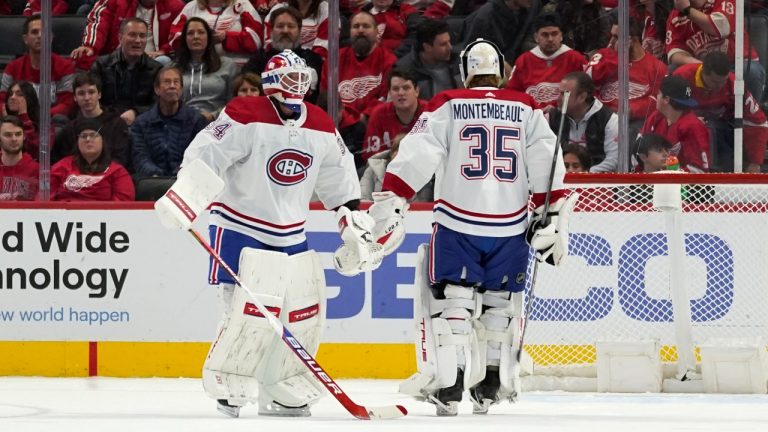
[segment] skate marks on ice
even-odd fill
[[[644,431],[761,431],[768,422],[768,395],[698,395],[610,394],[543,392],[524,393],[519,403],[494,405],[486,416],[471,415],[472,407],[466,394],[459,407],[459,417],[437,418],[434,405],[414,401],[397,393],[397,382],[384,380],[344,380],[339,383],[361,403],[373,405],[402,404],[410,411],[408,417],[387,421],[362,422],[353,418],[329,395],[312,408],[312,418],[259,418],[255,404],[243,407],[240,419],[228,418],[217,412],[214,401],[204,395],[200,381],[196,379],[47,378],[0,377],[0,431],[19,432],[91,432],[172,432],[176,431],[193,432],[252,432],[256,430],[323,431],[343,432],[374,431],[421,432],[427,430],[444,431],[566,431],[615,432]]]

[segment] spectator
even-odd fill
[[[589,153],[584,146],[576,144],[564,144],[562,148],[564,165],[567,173],[580,172],[589,172],[591,165],[591,158]]]
[[[716,50],[726,52],[731,63],[735,62],[735,6],[733,0],[674,0],[675,9],[669,15],[666,29],[668,34],[666,48],[669,64],[675,67],[690,63],[699,63],[708,52]],[[762,101],[763,89],[766,78],[766,72],[758,60],[757,52],[751,45],[745,27],[744,36],[744,78],[750,92],[758,101]]]
[[[398,48],[405,37],[407,32],[406,22],[409,16],[413,14],[418,14],[418,10],[412,6],[399,0],[371,0],[371,2],[361,8],[361,11],[368,12],[375,17],[379,39],[381,46],[393,53]]]
[[[119,47],[111,54],[99,57],[93,65],[91,70],[100,80],[102,84],[102,97],[101,102],[106,106],[121,110],[121,117],[129,126],[133,123],[138,115],[148,110],[153,102],[151,87],[155,76],[162,65],[148,56],[144,50],[147,37],[147,24],[139,18],[130,18],[122,21],[120,33],[121,42]]]
[[[616,114],[594,97],[595,88],[591,78],[585,72],[571,72],[564,77],[560,84],[561,92],[570,91],[570,97],[567,107],[567,114],[561,138],[561,144],[577,144],[585,147],[590,155],[592,163],[590,172],[615,172],[618,165],[618,118]],[[549,122],[550,126],[554,132],[558,132],[561,115],[560,109],[555,108],[550,111]],[[562,94],[558,102],[558,106],[562,106]]]
[[[51,5],[51,15],[55,16],[67,14],[69,10],[69,5],[67,0],[52,0]],[[41,12],[41,0],[28,0],[22,13],[24,17],[25,16],[32,16]]]
[[[610,15],[604,11],[601,2],[597,0],[551,0],[543,9],[545,13],[555,12],[562,18],[563,43],[575,50],[590,55],[598,49],[607,46],[607,37],[610,27]]]
[[[316,103],[319,96],[319,76],[321,75],[324,61],[320,55],[313,51],[301,46],[301,33],[302,25],[301,13],[293,7],[282,7],[271,10],[269,24],[272,30],[272,38],[271,45],[265,50],[261,50],[253,55],[247,64],[243,67],[243,71],[252,72],[259,74],[264,70],[269,59],[287,49],[291,50],[304,60],[309,67],[314,71],[311,82],[309,91],[304,99],[311,103]]]
[[[169,40],[172,22],[181,11],[184,6],[183,0],[98,0],[88,14],[86,20],[86,25],[81,46],[72,51],[71,57],[77,61],[77,69],[88,70],[97,57],[113,53],[121,43],[123,23],[127,20],[133,18],[139,18],[148,24],[145,47],[145,52],[150,58],[155,59],[168,55],[171,51]]]
[[[489,40],[497,45],[508,61],[516,59],[519,54],[529,49],[523,42],[527,35],[531,34],[530,25],[533,18],[539,11],[532,8],[533,0],[489,0],[466,18],[463,36],[463,45],[465,46],[479,38]]]
[[[534,22],[534,36],[537,46],[531,50],[524,53],[516,59],[512,73],[507,84],[507,88],[527,93],[532,96],[540,108],[548,107],[545,112],[556,105],[559,94],[560,81],[567,73],[582,70],[586,62],[583,54],[562,43],[563,39],[559,15],[554,14],[545,14],[538,17]]]
[[[672,145],[663,137],[656,134],[649,134],[638,138],[638,145],[637,150],[634,156],[636,164],[635,171],[640,172],[649,173],[666,170],[667,159]]]
[[[13,115],[19,118],[23,125],[24,133],[24,152],[28,153],[34,160],[38,160],[39,156],[40,137],[39,136],[39,103],[36,91],[31,83],[22,80],[11,85],[4,106],[4,115]],[[54,136],[52,128],[51,130],[51,139]],[[53,138],[49,142],[53,144]]]
[[[389,97],[391,101],[379,105],[372,112],[367,127],[364,147],[361,156],[366,161],[372,156],[391,147],[393,137],[399,134],[409,132],[415,122],[423,111],[426,105],[425,101],[419,100],[420,88],[416,85],[414,77],[410,73],[393,68],[389,78]]]
[[[96,119],[88,119],[79,124],[77,131],[78,143],[74,154],[66,157],[55,164],[51,169],[51,200],[56,201],[133,201],[135,197],[133,182],[127,170],[120,164],[112,160],[109,146],[100,133],[101,125]]]
[[[300,30],[299,45],[304,49],[311,50],[320,56],[324,62],[327,58],[328,42],[328,28],[329,6],[327,0],[289,0],[286,2],[280,2],[271,7],[269,12],[264,20],[266,29],[265,34],[265,47],[267,50],[271,48],[272,19],[271,15],[277,10],[281,9],[287,6],[293,7],[300,12],[301,19],[299,28]]]
[[[350,22],[352,46],[339,49],[339,77],[338,90],[342,108],[340,127],[345,142],[352,152],[358,155],[355,160],[359,169],[362,165],[362,160],[359,156],[363,143],[368,118],[375,107],[384,101],[387,95],[386,79],[396,61],[394,54],[379,45],[375,18],[368,12],[359,12],[353,16]],[[321,92],[327,92],[326,81],[327,67],[325,63],[321,81]]]
[[[664,57],[666,34],[666,23],[669,13],[672,8],[672,0],[637,0],[630,12],[630,19],[634,17],[640,21],[643,28],[641,39],[643,49],[648,53],[659,59]]]
[[[667,67],[655,57],[647,53],[642,45],[642,24],[636,17],[629,17],[629,34],[630,38],[629,47],[629,118],[631,123],[640,123],[636,127],[637,131],[651,111],[655,109],[655,98],[661,81],[667,73]],[[611,38],[608,48],[599,49],[592,57],[590,62],[585,69],[586,73],[591,76],[596,87],[596,98],[617,113],[619,100],[618,87],[618,72],[619,68],[617,50],[618,34],[618,25],[614,24],[611,28]]]
[[[693,89],[692,97],[697,102],[696,115],[705,120],[711,129],[715,131],[718,164],[727,171],[733,171],[733,130],[735,97],[734,93],[735,79],[734,73],[730,71],[731,63],[726,54],[715,51],[705,55],[702,64],[690,64],[682,65],[674,71],[673,75],[683,77]],[[747,90],[743,102],[743,141],[745,150],[746,172],[759,173],[764,160],[768,138],[768,122],[765,114],[751,94]]]
[[[199,17],[206,21],[213,31],[213,39],[218,53],[222,56],[231,58],[237,65],[241,66],[247,61],[249,56],[257,51],[262,45],[263,28],[261,18],[248,0],[193,0],[186,4],[173,23],[169,43],[173,48],[177,49],[183,37],[183,29],[186,21],[193,17]]]
[[[251,72],[244,72],[233,79],[232,87],[233,91],[232,97],[244,96],[259,96],[264,94],[260,76]]]
[[[37,194],[39,178],[39,164],[27,153],[23,151],[24,139],[23,124],[17,116],[5,116],[0,121],[0,201],[23,200],[34,200]]]
[[[373,201],[372,192],[381,192],[383,180],[387,166],[396,156],[398,152],[400,142],[406,134],[401,133],[396,135],[389,149],[380,152],[372,156],[368,161],[368,165],[360,181],[361,193],[361,200]],[[434,181],[430,181],[419,191],[412,201],[429,202],[434,200],[433,193],[434,185]]]
[[[41,49],[41,18],[38,14],[27,18],[22,26],[22,38],[27,48],[27,53],[9,63],[3,72],[0,84],[0,103],[4,102],[9,88],[13,82],[24,80],[36,84],[36,91],[39,85],[40,77]],[[51,114],[58,122],[65,123],[74,107],[72,92],[72,81],[74,73],[74,65],[70,60],[51,53],[50,79],[52,88],[51,95]]]
[[[237,74],[237,67],[230,58],[219,56],[214,47],[213,40],[213,31],[204,20],[198,17],[193,17],[186,21],[183,31],[185,37],[181,39],[176,55],[177,60],[175,66],[183,72],[184,84],[185,91],[182,99],[185,104],[199,110],[209,123],[213,121],[230,98],[230,82]]]
[[[133,137],[133,161],[137,176],[174,176],[178,172],[184,152],[196,134],[206,126],[207,122],[197,110],[181,103],[181,94],[183,90],[183,80],[181,71],[171,66],[165,66],[157,75],[154,85],[154,91],[157,97],[157,103],[148,111],[137,118],[131,129]]]
[[[692,88],[684,78],[677,76],[668,76],[663,79],[657,97],[657,109],[647,119],[641,131],[641,135],[654,134],[662,136],[669,142],[675,144],[670,150],[669,154],[678,158],[681,169],[689,172],[700,173],[709,171],[709,145],[710,139],[708,129],[692,110],[697,104],[692,97]]]
[[[74,153],[78,141],[77,132],[80,123],[88,119],[96,119],[101,125],[100,134],[106,142],[110,143],[110,153],[113,160],[119,163],[128,170],[132,171],[131,154],[131,138],[128,125],[120,116],[120,112],[114,108],[102,107],[100,101],[102,92],[100,80],[93,73],[85,72],[75,76],[73,87],[78,111],[74,120],[70,122],[57,134],[55,144],[51,153],[51,162],[54,163]]]
[[[413,50],[397,62],[395,67],[400,70],[406,71],[413,75],[422,99],[429,100],[438,93],[445,90],[459,88],[463,86],[458,68],[459,62],[458,56],[453,53],[448,25],[442,21],[426,19],[418,25],[416,33],[416,43]]]

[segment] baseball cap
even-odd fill
[[[540,29],[544,27],[556,27],[561,28],[561,21],[560,16],[556,13],[545,13],[536,17],[533,24],[534,33]]]
[[[688,81],[681,77],[677,76],[667,76],[662,80],[660,88],[662,94],[678,104],[691,108],[699,105],[692,97],[692,89]]]

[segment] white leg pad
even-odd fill
[[[519,341],[521,329],[520,318],[522,311],[522,293],[496,292],[488,291],[482,294],[482,300],[485,310],[476,324],[476,332],[481,343],[485,345],[485,366],[498,366],[501,386],[499,393],[501,399],[518,397],[520,390],[520,367],[517,361],[517,354],[519,350]],[[473,375],[471,385],[473,386],[483,379],[485,374],[485,368],[483,368],[482,378],[474,380],[478,377]]]
[[[244,405],[248,402],[254,401],[258,391],[257,371],[262,359],[273,342],[275,335],[274,331],[263,316],[258,311],[245,291],[239,287],[234,287],[231,304],[220,325],[218,334],[210,349],[203,368],[203,383],[205,391],[214,399],[228,399],[232,405]],[[282,308],[285,287],[278,284],[256,286],[245,284],[252,290],[262,290],[256,296],[270,311],[279,312]],[[228,290],[222,286],[221,290]],[[228,295],[223,293],[224,298]]]
[[[445,290],[445,299],[438,300],[433,297],[428,281],[427,269],[428,255],[428,245],[421,245],[418,249],[415,285],[417,292],[414,301],[414,314],[416,326],[416,356],[418,372],[402,383],[399,388],[400,392],[413,396],[418,400],[425,400],[439,389],[451,386],[456,382],[457,368],[471,369],[471,365],[478,360],[476,354],[477,340],[471,323],[474,311],[480,310],[473,288],[454,286],[447,286]]]
[[[293,335],[313,357],[317,354],[325,321],[326,302],[324,273],[317,255],[313,250],[288,257],[289,263],[284,270],[286,290],[284,304],[284,312],[280,316],[280,320]],[[257,377],[260,383],[260,400],[275,401],[285,406],[294,407],[315,403],[324,393],[324,387],[286,345],[281,339],[275,337],[264,360],[264,366]]]

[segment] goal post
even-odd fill
[[[690,361],[701,363],[699,348],[706,340],[768,339],[768,176],[744,174],[568,174],[565,186],[581,195],[570,219],[570,247],[568,261],[560,267],[541,266],[528,323],[525,349],[532,362],[527,378],[529,388],[537,388],[543,377],[581,379],[596,377],[596,343],[600,341],[657,341],[660,347],[659,354],[667,378],[678,376],[678,337],[688,334],[692,342]],[[653,191],[657,184],[679,184],[683,209],[676,220],[653,206]],[[687,296],[687,323],[680,319],[673,300],[677,292]],[[677,259],[671,257],[670,231],[679,228],[681,250]],[[685,285],[676,291],[671,281]],[[676,278],[671,270],[682,270]]]

